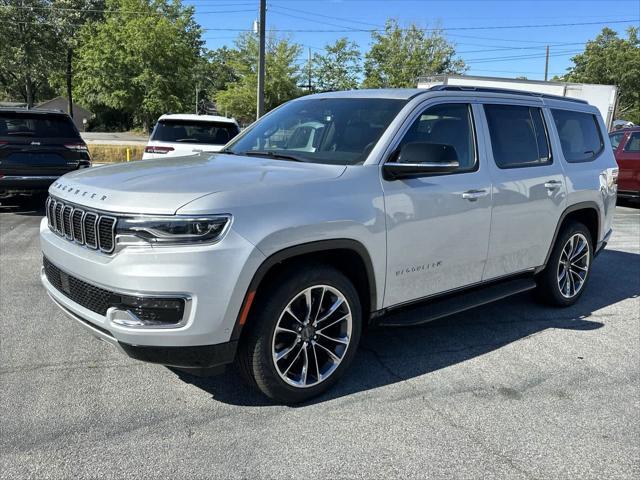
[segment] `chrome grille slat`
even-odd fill
[[[58,200],[53,197],[48,197],[46,204],[46,211],[49,229],[68,240],[95,250],[99,250],[105,253],[112,253],[115,248],[115,229],[117,221],[115,217],[77,207],[75,205]]]
[[[65,205],[62,210],[63,224],[63,228],[65,237],[69,240],[73,240],[73,233],[72,229],[71,216],[73,211],[73,207],[69,205]]]

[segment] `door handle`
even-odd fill
[[[562,184],[562,182],[558,180],[551,180],[546,182],[545,181],[544,187],[549,190],[555,190],[559,188]]]
[[[462,193],[462,198],[471,201],[476,201],[477,199],[488,195],[489,191],[482,189],[484,190],[469,190]]]

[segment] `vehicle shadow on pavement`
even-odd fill
[[[640,255],[614,250],[605,250],[594,263],[592,275],[583,295],[576,305],[562,309],[537,304],[529,293],[523,294],[430,323],[420,327],[372,329],[364,334],[355,361],[343,379],[325,394],[310,401],[296,406],[298,408],[381,387],[427,374],[485,354],[548,329],[593,330],[604,326],[602,322],[588,319],[594,312],[623,300],[640,296]],[[176,372],[182,380],[210,393],[213,399],[230,404],[248,406],[273,405],[267,399],[241,381],[235,368],[231,368],[218,377],[202,378]]]
[[[45,216],[45,212],[44,205],[47,197],[43,195],[42,196],[28,197],[12,197],[0,198],[0,213],[9,213],[26,216],[37,216],[41,217]]]

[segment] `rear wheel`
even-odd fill
[[[546,267],[538,278],[538,298],[546,303],[566,307],[574,304],[582,294],[589,276],[593,257],[593,244],[589,230],[583,224],[576,222],[570,222],[562,231],[555,245]]]
[[[278,285],[259,293],[260,299],[254,307],[247,334],[240,347],[239,362],[242,372],[265,394],[278,402],[293,403],[304,401],[325,391],[338,380],[352,361],[360,338],[361,328],[361,308],[357,293],[352,283],[339,271],[329,266],[315,265],[296,269],[289,269],[271,284]]]

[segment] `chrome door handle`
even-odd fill
[[[486,190],[469,190],[467,191],[462,193],[462,198],[471,201],[476,201],[477,199],[488,195],[489,192]]]
[[[545,182],[544,187],[549,190],[554,190],[560,188],[560,187],[562,184],[562,182],[558,180],[552,180]]]

